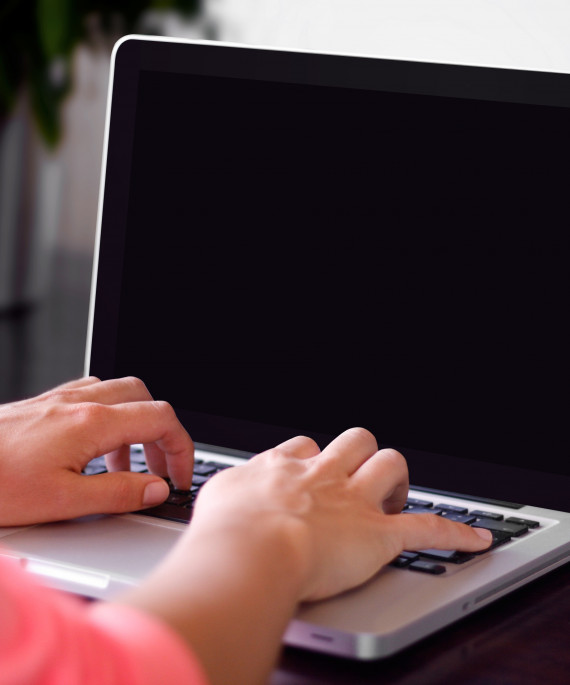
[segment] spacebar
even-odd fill
[[[192,515],[192,511],[193,510],[165,503],[154,507],[134,512],[136,513],[155,517],[179,522],[186,523],[190,521]]]

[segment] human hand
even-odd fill
[[[322,451],[310,438],[297,437],[254,457],[244,465],[222,471],[207,482],[200,491],[189,528],[166,559],[122,601],[161,618],[186,639],[201,662],[212,685],[265,683],[276,660],[283,634],[300,601],[323,599],[365,582],[404,549],[440,548],[479,551],[490,545],[488,533],[429,514],[400,514],[408,492],[408,470],[403,456],[394,450],[379,450],[373,435],[358,427],[342,434]]]
[[[177,419],[171,406],[165,402],[155,402],[142,381],[132,377],[101,382],[93,376],[72,381],[34,398],[0,406],[0,481],[2,490],[0,498],[0,526],[20,525],[66,519],[94,513],[120,513],[155,505],[165,500],[168,495],[168,486],[160,476],[169,476],[177,488],[188,488],[192,479],[193,447],[191,439]],[[144,443],[148,467],[153,475],[130,473],[129,444]],[[91,459],[104,454],[110,473],[90,476],[81,475],[81,471]]]
[[[321,453],[315,441],[299,436],[251,459],[247,464],[223,471],[211,478],[200,490],[190,526],[169,555],[141,585],[121,600],[161,618],[184,637],[198,656],[212,685],[225,685],[229,680],[236,685],[266,682],[279,650],[282,636],[300,601],[326,598],[363,583],[405,549],[439,548],[478,551],[490,545],[489,533],[431,515],[400,514],[408,493],[408,474],[405,459],[393,449],[379,451],[374,437],[365,429],[350,429],[331,442]]]
[[[203,528],[236,528],[230,534],[247,536],[247,531],[264,527],[286,535],[299,570],[299,600],[314,600],[333,595],[364,582],[404,550],[431,548],[479,551],[490,545],[491,533],[432,515],[417,516],[400,513],[406,501],[409,486],[407,465],[403,456],[393,449],[378,450],[375,438],[365,429],[351,429],[336,438],[321,453],[316,443],[306,437],[297,437],[251,459],[247,465],[220,473],[204,487],[198,499],[192,523],[195,535]]]

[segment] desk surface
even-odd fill
[[[391,658],[370,663],[359,663],[287,648],[271,680],[271,685],[366,685],[370,684],[411,685],[563,685],[570,683],[570,563],[496,602],[482,610]]]

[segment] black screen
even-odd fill
[[[568,108],[355,88],[146,70],[139,73],[135,118],[115,361],[111,375],[138,375],[157,398],[170,400],[196,440],[255,452],[298,432],[315,436],[322,444],[352,424],[368,427],[382,444],[493,464],[570,475],[567,429],[568,348],[568,265],[570,120]]]

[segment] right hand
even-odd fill
[[[253,458],[245,465],[222,472],[205,485],[197,501],[192,527],[195,534],[204,529],[232,529],[232,535],[243,535],[245,541],[252,531],[264,528],[271,534],[284,536],[288,544],[282,548],[297,560],[299,579],[298,600],[314,600],[333,595],[364,582],[404,550],[431,548],[479,551],[490,545],[490,533],[428,514],[419,516],[400,513],[406,501],[409,486],[407,465],[403,456],[393,449],[379,450],[374,436],[365,429],[353,428],[340,435],[321,452],[315,442],[305,437],[297,437]]]
[[[145,582],[122,600],[159,617],[181,634],[199,658],[213,685],[265,683],[278,655],[283,634],[300,601],[322,599],[364,582],[405,549],[437,548],[476,551],[490,545],[473,528],[432,515],[400,514],[408,492],[408,474],[404,457],[394,450],[378,450],[374,437],[365,429],[352,429],[342,434],[321,452],[315,442],[305,437],[294,438],[253,458],[245,465],[225,470],[213,477],[201,490],[189,528],[172,551]]]

